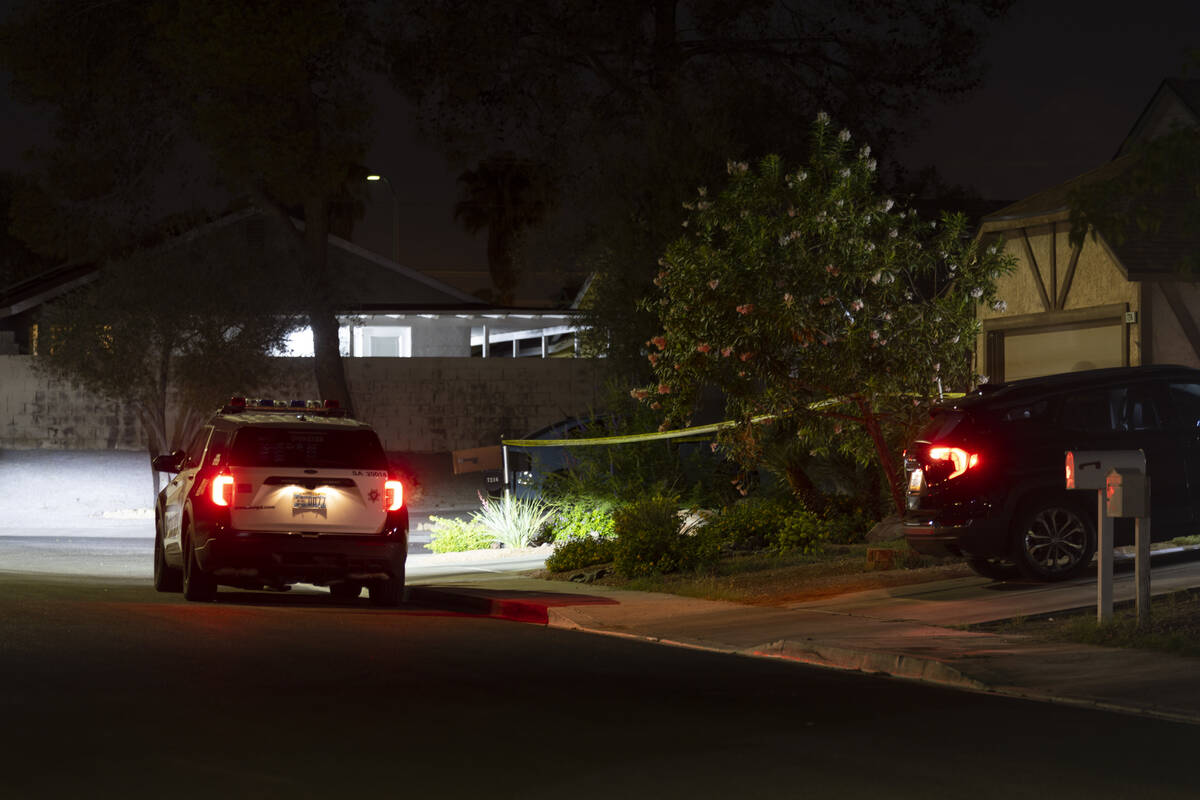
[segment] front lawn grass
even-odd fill
[[[757,605],[780,605],[807,601],[849,592],[890,587],[971,575],[969,568],[960,559],[935,559],[914,554],[902,539],[874,544],[826,545],[814,553],[745,553],[724,558],[710,571],[668,574],[628,579],[616,574],[609,565],[557,573],[543,572],[538,575],[548,579],[586,581],[628,590],[672,593],[684,596]],[[868,547],[894,550],[893,568],[887,570],[869,569],[867,563]]]
[[[1114,610],[1113,620],[1102,625],[1096,621],[1094,608],[1027,619],[1021,618],[971,627],[991,632],[1020,634],[1046,642],[1069,642],[1114,647],[1137,648],[1187,656],[1200,656],[1200,589],[1189,589],[1152,598],[1150,622],[1144,629],[1137,626],[1136,605],[1127,602],[1118,605]]]

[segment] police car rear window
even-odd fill
[[[316,430],[248,427],[238,430],[235,435],[229,458],[230,466],[253,467],[266,467],[387,470],[387,460],[377,435],[371,430]]]

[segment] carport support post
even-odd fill
[[[1150,531],[1151,521],[1149,517],[1135,519],[1135,546],[1136,550],[1135,565],[1135,575],[1137,587],[1137,622],[1139,628],[1149,625],[1150,619]]]
[[[508,445],[502,445],[503,467],[503,486],[504,496],[507,497],[509,493],[510,477],[508,451]]]
[[[1106,489],[1097,490],[1098,508],[1097,531],[1098,535],[1097,558],[1098,575],[1097,594],[1097,623],[1106,623],[1112,621],[1113,611],[1113,519],[1108,516],[1106,506]]]

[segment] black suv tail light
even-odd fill
[[[944,445],[931,445],[926,452],[927,458],[922,460],[926,472],[936,472],[938,478],[948,480],[958,477],[975,468],[980,464],[980,453],[972,452],[960,447]]]

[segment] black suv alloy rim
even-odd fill
[[[1031,521],[1023,538],[1023,546],[1028,560],[1048,574],[1055,574],[1069,571],[1078,565],[1088,545],[1088,527],[1075,511],[1067,508],[1054,507],[1042,510]]]

